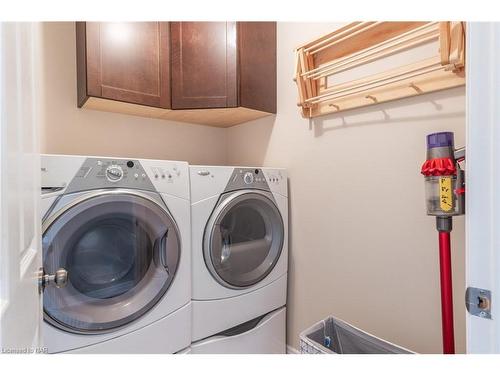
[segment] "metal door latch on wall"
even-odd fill
[[[482,318],[492,319],[491,310],[491,291],[484,289],[476,288],[472,287],[468,287],[466,291],[466,307],[468,312],[472,315],[478,316]]]

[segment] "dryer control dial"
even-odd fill
[[[244,174],[243,179],[246,184],[252,184],[254,181],[254,177],[252,173],[250,172],[248,172]]]
[[[123,177],[123,169],[119,166],[115,164],[113,164],[106,168],[106,175],[107,179],[111,182],[116,182],[120,181]]]

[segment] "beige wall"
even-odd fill
[[[41,61],[44,71],[44,75],[41,88],[44,113],[41,132],[41,151],[45,153],[53,153],[134,157],[183,160],[200,164],[224,164],[226,160],[226,133],[224,129],[144,118],[76,108],[76,67],[75,28],[73,22],[43,23],[43,55]]]
[[[301,118],[296,103],[298,94],[292,80],[294,64],[293,48],[299,44],[336,28],[339,24],[305,24],[279,23],[278,28],[278,113],[276,118],[266,118],[228,129],[228,160],[230,164],[277,166],[289,169],[290,219],[290,233],[288,343],[298,348],[298,333],[330,313],[386,339],[419,352],[429,353],[441,351],[440,301],[437,238],[434,219],[425,215],[423,178],[418,172],[425,156],[425,134],[445,130],[455,131],[457,145],[464,145],[465,117],[464,89],[460,88],[346,112],[337,116],[328,116],[311,121]],[[464,221],[462,217],[454,220],[453,243],[453,267],[455,287],[455,316],[457,351],[465,351],[464,285]]]

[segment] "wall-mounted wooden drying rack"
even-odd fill
[[[299,94],[299,103],[304,117],[311,118],[327,114],[435,91],[465,85],[465,23],[461,22],[354,22],[320,38],[296,48],[296,66],[294,79],[297,83]],[[438,47],[435,56],[414,63],[343,83],[330,85],[337,74],[402,52],[416,47],[438,41]]]

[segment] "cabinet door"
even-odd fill
[[[276,27],[276,22],[238,22],[239,71],[239,83],[240,89],[239,98],[241,106],[271,113],[276,113],[277,93],[277,88]]]
[[[169,24],[165,22],[132,22],[128,23],[94,22],[85,23],[86,33],[87,95],[121,101],[157,107],[170,108]]]
[[[237,106],[237,69],[236,22],[171,22],[172,90],[172,109],[232,107]]]

